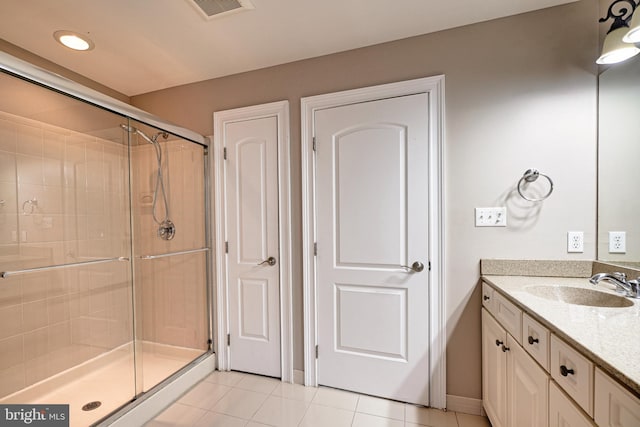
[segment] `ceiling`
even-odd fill
[[[175,86],[385,42],[572,2],[576,0],[350,0],[251,0],[255,9],[205,19],[190,0],[0,0],[0,38],[129,96],[136,95]],[[87,52],[74,52],[57,44],[52,35],[55,30],[70,30],[89,35],[95,44],[95,49]]]

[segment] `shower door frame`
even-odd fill
[[[226,207],[223,127],[225,123],[236,121],[249,120],[275,116],[278,120],[277,131],[278,206],[280,286],[280,325],[281,381],[290,383],[294,382],[293,357],[293,320],[291,232],[290,160],[289,101],[277,101],[271,103],[215,112],[213,118],[214,125],[213,146],[213,168],[215,172],[213,194],[214,209],[216,282],[215,321],[215,349],[218,370],[230,370],[230,360],[227,336],[229,332],[226,252],[225,249]]]

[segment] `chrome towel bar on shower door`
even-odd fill
[[[54,270],[72,267],[93,265],[100,264],[117,261],[129,261],[129,258],[125,257],[116,257],[114,258],[102,259],[72,263],[39,267],[32,268],[12,271],[8,271],[0,272],[0,278],[7,278],[15,275],[24,274]]]
[[[144,255],[139,257],[140,259],[149,260],[167,257],[182,255],[197,253],[209,251],[209,248],[200,248],[198,249],[188,250],[184,251],[174,252],[162,254],[154,255]]]

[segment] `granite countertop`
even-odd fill
[[[616,294],[609,285],[602,283],[596,286],[589,283],[587,278],[505,276],[483,275],[481,278],[557,335],[562,338],[590,359],[599,367],[623,384],[640,398],[640,299],[626,298],[634,304],[629,307],[595,307],[572,304],[536,296],[526,290],[527,286],[544,285],[554,285],[593,290]]]

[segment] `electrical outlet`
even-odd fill
[[[626,253],[626,232],[622,231],[609,231],[609,253]]]
[[[584,233],[581,231],[569,231],[567,234],[567,253],[580,253],[584,252]]]
[[[507,216],[506,207],[490,207],[488,208],[475,208],[475,227],[507,227]]]

